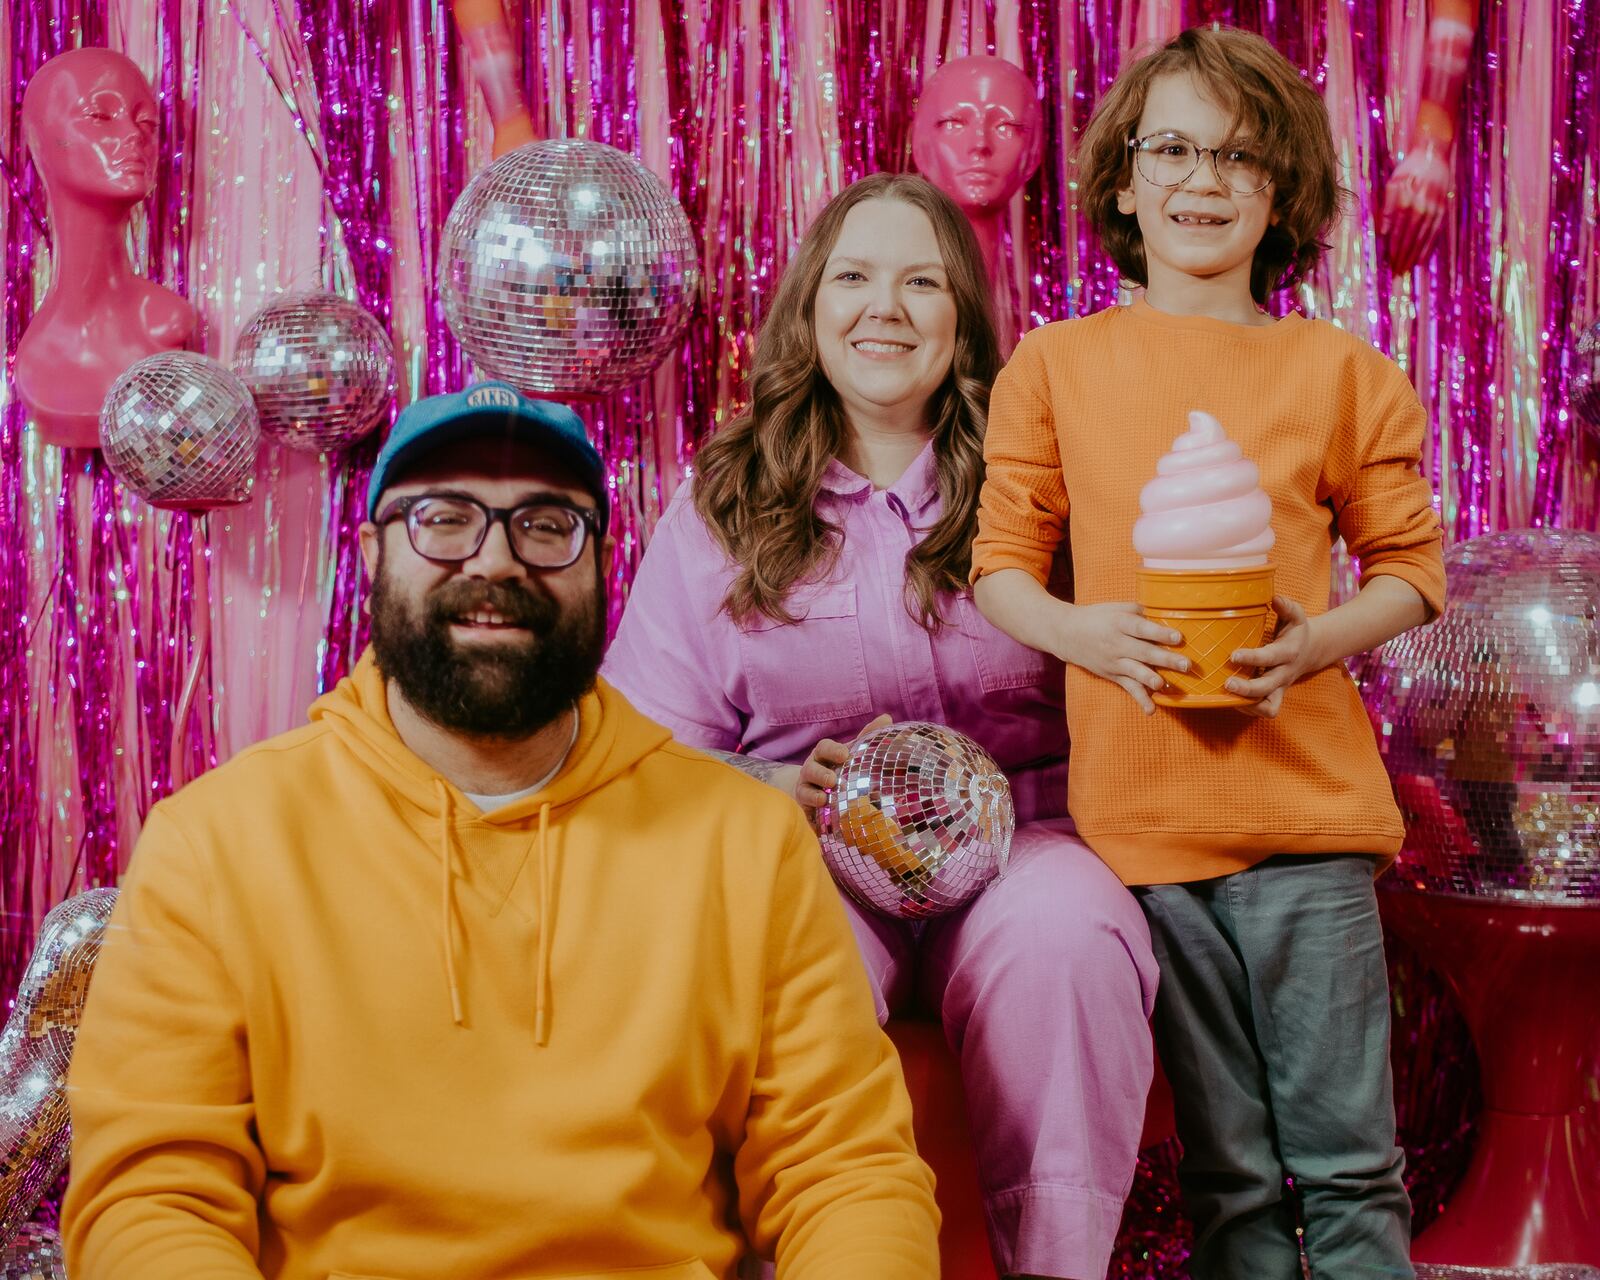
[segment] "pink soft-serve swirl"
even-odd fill
[[[1244,457],[1238,444],[1229,439],[1217,419],[1206,412],[1190,411],[1188,430],[1157,463],[1157,474],[1140,492],[1141,515],[1133,530],[1133,545],[1148,569],[1201,570],[1265,565],[1274,541],[1271,500],[1260,487],[1258,466]]]

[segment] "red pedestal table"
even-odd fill
[[[1553,906],[1426,894],[1396,888],[1381,895],[1385,921],[1446,978],[1460,1002],[1480,1058],[1484,1106],[1470,1168],[1438,1219],[1414,1242],[1414,1261],[1504,1268],[1543,1263],[1600,1264],[1600,1139],[1593,1074],[1600,1045],[1600,908],[1580,906]]]

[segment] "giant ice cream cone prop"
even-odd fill
[[[1249,702],[1223,688],[1228,678],[1255,674],[1229,660],[1234,650],[1260,646],[1273,620],[1274,568],[1266,557],[1274,542],[1271,501],[1259,485],[1259,472],[1211,415],[1196,411],[1189,414],[1189,428],[1158,463],[1157,474],[1140,493],[1141,515],[1134,528],[1133,542],[1145,566],[1138,571],[1138,601],[1145,615],[1182,633],[1184,640],[1176,649],[1190,660],[1187,672],[1162,671],[1168,685],[1152,697],[1160,705],[1188,708],[1244,706]]]

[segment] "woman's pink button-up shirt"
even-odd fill
[[[966,592],[945,600],[946,626],[930,636],[906,609],[904,558],[941,510],[930,445],[892,487],[882,490],[836,461],[829,466],[817,501],[826,518],[844,530],[841,556],[827,579],[795,588],[787,608],[801,620],[789,626],[763,618],[737,625],[721,608],[735,570],[701,521],[684,486],[662,517],[644,556],[602,671],[637,708],[690,745],[798,764],[823,737],[846,740],[879,713],[948,725],[972,737],[991,754],[1011,779],[1019,822],[1066,816],[1067,746],[1061,664],[1014,641],[984,619]]]

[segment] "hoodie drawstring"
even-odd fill
[[[551,944],[554,923],[550,918],[551,898],[551,871],[548,847],[548,822],[551,806],[547,801],[539,807],[538,848],[538,949],[536,979],[535,1018],[536,1044],[542,1047],[548,1043],[548,997]]]
[[[550,971],[553,930],[549,915],[552,903],[552,867],[549,852],[549,820],[551,805],[548,801],[540,806],[537,845],[538,926],[535,1013],[536,1044],[542,1047],[548,1043],[549,1024]],[[445,968],[454,1025],[464,1026],[464,1016],[456,969],[456,948],[454,924],[454,834],[453,807],[448,788],[442,779],[435,779],[435,786],[440,812],[440,852],[442,868],[441,902]]]
[[[445,966],[454,1025],[465,1025],[455,963],[453,867],[454,841],[453,807],[447,784],[441,779],[435,779],[435,788],[439,802],[441,830],[440,835],[440,851],[442,867],[442,920]]]

